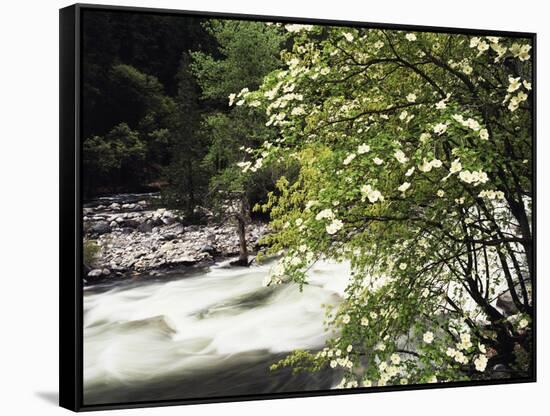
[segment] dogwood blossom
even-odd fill
[[[430,344],[432,343],[434,339],[434,335],[433,332],[429,331],[427,331],[423,336],[423,341],[428,344]]]
[[[405,154],[402,150],[399,149],[395,151],[394,156],[398,161],[398,162],[402,164],[406,163],[409,159],[407,158]]]
[[[398,189],[399,191],[403,193],[407,191],[410,188],[411,184],[412,183],[406,182],[405,182],[399,186]]]
[[[354,158],[355,160],[356,155],[355,153],[351,153],[344,159],[343,164],[345,165],[349,165]]]
[[[343,227],[343,223],[341,220],[337,219],[333,219],[331,223],[330,224],[326,226],[326,229],[327,233],[332,235],[339,231]]]
[[[484,355],[480,355],[475,359],[474,360],[474,364],[477,371],[481,372],[485,371],[488,362],[488,358]]]
[[[319,221],[319,220],[324,219],[333,219],[335,215],[334,215],[333,211],[329,208],[328,208],[321,211],[316,215],[315,219]]]
[[[446,132],[448,126],[447,123],[439,123],[435,125],[433,129],[434,133],[441,135]]]

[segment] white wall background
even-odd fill
[[[58,415],[68,412],[56,406],[58,361],[57,357],[58,317],[57,306],[58,184],[58,8],[70,5],[69,1],[11,1],[3,2],[0,16],[0,279],[0,414]],[[340,0],[331,2],[286,0],[270,1],[224,0],[133,0],[121,1],[111,0],[109,4],[272,15],[280,15],[378,22],[538,32],[538,38],[538,245],[538,383],[532,384],[369,394],[347,396],[281,400],[117,411],[120,415],[236,415],[272,415],[395,414],[450,415],[479,414],[534,415],[546,413],[550,388],[548,361],[545,356],[550,332],[545,330],[547,290],[549,235],[549,195],[550,165],[546,160],[550,153],[544,116],[548,113],[549,80],[549,38],[548,12],[543,1],[474,0],[436,1],[406,0]]]

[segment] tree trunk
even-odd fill
[[[246,223],[244,218],[238,215],[237,219],[238,223],[239,245],[240,248],[239,257],[237,264],[241,266],[248,266],[248,252],[246,238]]]
[[[248,251],[246,237],[246,227],[248,215],[248,201],[246,196],[242,196],[240,203],[240,212],[234,215],[237,221],[237,228],[239,239],[239,259],[231,264],[235,265],[249,267],[248,258]]]

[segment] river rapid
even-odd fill
[[[293,375],[290,369],[271,371],[268,367],[295,349],[321,350],[328,335],[324,329],[325,305],[338,303],[348,282],[350,270],[346,264],[320,263],[309,271],[309,283],[301,292],[295,283],[265,287],[263,283],[276,260],[247,268],[230,267],[226,262],[198,271],[161,277],[100,284],[86,287],[84,291],[84,401],[87,405],[108,403],[179,399],[201,399],[271,393],[312,391],[334,387],[340,379],[337,371]]]

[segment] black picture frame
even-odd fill
[[[59,10],[60,52],[60,96],[59,123],[60,127],[59,180],[60,189],[59,270],[59,326],[60,330],[59,345],[59,406],[75,411],[90,411],[112,409],[154,407],[163,406],[288,398],[368,393],[384,391],[397,391],[536,382],[536,274],[533,278],[533,306],[535,311],[533,325],[533,374],[531,378],[517,379],[502,379],[434,384],[359,388],[339,390],[305,391],[288,393],[254,394],[240,396],[210,397],[189,399],[118,403],[97,405],[84,405],[83,400],[83,308],[82,296],[83,286],[81,275],[82,265],[82,179],[81,175],[82,157],[81,143],[82,135],[81,122],[82,94],[82,19],[85,12],[101,10],[120,13],[183,16],[308,24],[434,32],[528,38],[532,41],[533,73],[533,110],[532,114],[533,132],[533,189],[536,189],[536,89],[536,33],[376,23],[322,19],[297,18],[291,17],[238,14],[84,4],[76,4]],[[532,224],[534,249],[533,260],[536,266],[536,211],[537,201],[535,193],[533,197]]]

